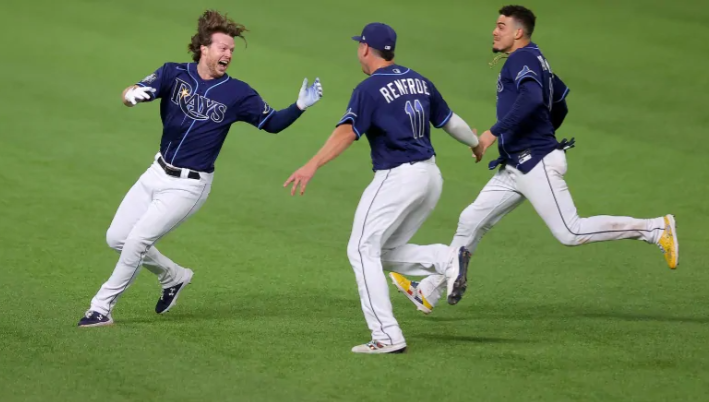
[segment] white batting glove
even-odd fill
[[[154,93],[157,89],[150,87],[144,87],[138,86],[132,88],[126,92],[125,96],[125,100],[134,105],[135,105],[139,102],[145,101],[150,99],[150,94],[147,92]]]
[[[298,99],[296,103],[298,108],[305,111],[308,107],[312,106],[319,101],[323,94],[322,86],[319,78],[316,78],[312,85],[308,87],[308,80],[309,79],[305,78],[302,86],[299,93]]]

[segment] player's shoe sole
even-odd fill
[[[160,298],[157,303],[155,309],[156,313],[161,314],[167,313],[171,308],[175,306],[177,300],[180,294],[191,281],[193,277],[194,273],[191,269],[186,269],[185,273],[185,277],[183,281],[177,285],[172,287],[163,289]]]
[[[664,217],[665,229],[660,237],[658,244],[663,253],[664,253],[665,259],[670,269],[676,269],[679,264],[679,247],[676,228],[676,221],[674,215],[667,215]]]
[[[418,282],[411,281],[402,275],[394,272],[388,274],[392,281],[393,285],[411,301],[415,305],[417,309],[425,314],[430,314],[433,308],[433,307],[425,298],[418,288]]]
[[[449,292],[447,300],[449,305],[455,305],[461,300],[467,288],[467,274],[469,262],[471,258],[471,253],[464,246],[459,248],[457,258],[458,272],[454,282],[452,288]]]
[[[352,348],[352,353],[367,354],[396,354],[405,353],[407,346],[405,342],[403,342],[398,344],[390,345],[383,344],[377,341],[371,341],[367,343],[362,345],[358,345]]]

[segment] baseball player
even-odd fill
[[[437,128],[442,128],[452,137],[474,149],[475,153],[482,156],[477,137],[465,121],[451,111],[440,93],[431,81],[409,68],[395,63],[394,58],[397,35],[391,27],[382,23],[372,23],[365,26],[360,36],[352,37],[359,42],[358,56],[363,72],[369,76],[354,89],[346,112],[325,144],[311,160],[288,178],[283,187],[292,183],[291,196],[300,188],[300,195],[304,194],[306,186],[319,168],[336,157],[365,134],[370,144],[374,178],[363,194],[356,211],[347,253],[355,274],[364,315],[372,336],[370,342],[354,347],[351,352],[373,354],[405,352],[407,344],[393,313],[383,269],[414,275],[440,274],[446,280],[449,297],[458,298],[469,259],[469,251],[463,246],[450,247],[446,245],[423,246],[407,244],[435,207],[441,194],[442,180],[430,138],[430,124]]]
[[[160,114],[163,126],[160,148],[153,162],[123,199],[107,232],[107,244],[121,254],[112,274],[91,301],[90,307],[78,324],[81,328],[113,324],[112,311],[118,298],[130,285],[136,277],[142,265],[157,276],[163,289],[154,311],[159,314],[169,311],[193,276],[193,271],[179,265],[160,253],[154,244],[200,209],[209,195],[214,175],[214,164],[232,123],[245,122],[269,133],[277,133],[287,128],[299,118],[307,108],[318,102],[322,95],[322,87],[318,79],[310,86],[305,78],[296,102],[283,110],[274,110],[246,83],[229,76],[226,72],[232,61],[235,37],[243,37],[244,27],[216,11],[208,10],[198,19],[197,31],[188,47],[193,56],[194,63],[166,63],[141,81],[123,90],[123,102],[128,108],[140,103],[160,99]]]
[[[557,239],[566,246],[576,246],[596,242],[626,239],[634,239],[657,245],[663,253],[670,268],[675,269],[678,264],[678,245],[675,220],[672,215],[651,219],[609,216],[579,217],[564,177],[567,170],[566,150],[574,146],[574,140],[558,142],[555,136],[568,111],[565,99],[570,90],[553,71],[537,45],[531,41],[536,19],[532,11],[522,6],[506,6],[501,9],[493,34],[493,52],[508,57],[499,75],[497,85],[497,123],[479,137],[480,144],[485,150],[497,140],[500,157],[489,164],[490,170],[500,167],[497,172],[482,190],[475,201],[460,214],[457,231],[452,242],[452,247],[466,247],[473,253],[482,238],[501,218],[521,204],[525,199],[529,201]],[[445,279],[442,275],[430,276],[417,283],[395,273],[390,273],[393,282],[423,313],[430,313],[440,297]]]

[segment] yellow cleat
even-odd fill
[[[418,282],[412,281],[401,275],[394,272],[390,272],[389,275],[393,283],[401,293],[403,293],[417,308],[425,314],[431,313],[433,307],[426,299],[418,288]]]
[[[679,250],[677,236],[675,219],[673,215],[666,215],[664,218],[665,228],[658,241],[658,245],[663,252],[669,268],[673,269],[677,268],[679,259]]]

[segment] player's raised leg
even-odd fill
[[[453,248],[444,244],[422,245],[408,244],[409,240],[412,238],[435,208],[440,197],[443,181],[438,168],[432,160],[420,163],[419,167],[431,170],[432,187],[424,201],[413,206],[406,219],[402,221],[384,244],[381,258],[385,270],[391,271],[390,276],[395,286],[409,298],[421,311],[428,313],[432,307],[415,291],[416,283],[412,283],[402,275],[424,276],[433,274],[442,278],[443,286],[449,283],[451,288],[449,294],[462,294],[460,288],[467,286],[467,269],[470,255],[465,247],[457,247]]]
[[[518,188],[529,200],[555,236],[563,245],[574,246],[595,242],[628,239],[642,240],[648,243],[658,245],[665,254],[669,268],[676,268],[678,259],[678,246],[674,218],[669,215],[652,219],[641,219],[619,216],[597,216],[585,218],[579,217],[571,195],[564,178],[567,168],[565,153],[559,149],[549,154],[531,171],[525,175],[520,175],[517,181]]]
[[[456,233],[451,243],[451,249],[465,247],[473,254],[483,236],[501,219],[524,201],[524,197],[517,192],[513,179],[507,171],[501,170],[496,173],[481,191],[476,200],[461,213]],[[391,276],[396,286],[406,294],[415,294],[421,299],[421,303],[411,300],[418,309],[426,313],[430,312],[437,303],[446,288],[446,278],[442,275],[435,274],[426,277],[420,282],[411,282],[406,278]]]
[[[118,262],[111,277],[103,285],[91,302],[90,312],[110,318],[113,307],[120,296],[132,283],[140,269],[144,256],[156,241],[174,229],[203,205],[210,191],[212,174],[202,174],[202,179],[176,179],[169,176],[160,171],[160,167],[153,165],[150,173],[156,175],[155,179],[161,181],[156,190],[155,195],[145,214],[138,221],[130,232],[124,243]],[[91,317],[86,317],[78,325],[87,326],[92,323]]]

